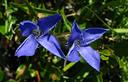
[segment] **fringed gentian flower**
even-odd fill
[[[84,30],[80,30],[78,25],[77,25],[76,21],[74,21],[72,27],[72,31],[67,44],[69,45],[73,45],[72,46],[69,51],[68,54],[68,60],[74,62],[76,62],[80,60],[80,56],[79,58],[78,52],[84,59],[88,64],[98,71],[100,70],[100,57],[99,53],[95,50],[93,49],[89,46],[90,44],[91,43],[100,38],[107,30],[108,29],[100,28],[89,28]]]
[[[58,14],[54,14],[54,15],[43,18],[39,20],[38,20],[37,24],[34,23],[28,20],[21,22],[19,27],[22,33],[22,36],[28,36],[24,41],[18,48],[16,51],[15,55],[19,57],[22,56],[33,56],[35,52],[35,51],[38,47],[40,45],[47,49],[49,51],[53,54],[61,58],[65,59],[65,57],[58,42],[54,36],[48,33],[50,30],[54,28],[57,23],[58,23],[61,18],[62,17]]]

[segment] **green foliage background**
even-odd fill
[[[128,0],[0,0],[0,82],[128,82],[128,69],[127,71],[128,65],[128,23]],[[54,14],[54,13],[58,13],[62,16],[62,20],[57,25],[52,32],[52,34],[56,35],[61,44],[62,48],[65,52],[65,56],[69,50],[64,48],[66,41],[69,36],[71,30],[71,26],[74,18],[82,29],[95,26],[110,29],[110,31],[106,33],[103,37],[92,44],[91,46],[100,52],[101,61],[100,72],[98,72],[92,68],[82,59],[77,63],[65,61],[59,58],[54,56],[43,48],[38,49],[33,57],[22,57],[18,58],[15,56],[15,51],[17,48],[23,41],[26,37],[22,37],[20,32],[18,28],[20,22],[24,20],[30,20],[34,22],[40,18]]]

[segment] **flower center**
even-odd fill
[[[87,46],[86,41],[82,32],[79,39],[79,45],[82,46],[86,46],[86,44]]]
[[[38,37],[39,35],[40,37],[41,32],[38,28],[33,30],[33,34]]]
[[[75,40],[74,43],[75,45],[80,46],[80,40]]]

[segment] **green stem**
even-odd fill
[[[9,14],[7,10],[8,10],[7,0],[4,0],[5,7],[6,13],[7,19],[9,15]],[[7,33],[8,23],[8,18],[5,22],[5,33]]]
[[[92,12],[97,18],[98,19],[107,27],[112,31],[114,31],[111,27],[100,18],[95,12],[86,6],[86,8]]]

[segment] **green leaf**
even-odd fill
[[[36,70],[32,68],[32,64],[29,64],[28,69],[29,73],[31,77],[35,77],[37,74],[37,70]]]
[[[113,29],[115,32],[120,33],[128,33],[128,29],[124,28],[120,28],[118,29]]]
[[[27,67],[23,64],[19,66],[16,71],[16,78],[18,78],[22,76],[24,73],[26,68]]]
[[[68,64],[63,68],[64,73],[66,71],[76,64],[76,62],[72,62]]]
[[[103,82],[103,77],[102,79],[103,74],[101,72],[98,76],[97,74],[97,82]]]
[[[85,29],[86,27],[86,23],[81,24],[79,25],[81,29]]]
[[[61,12],[64,23],[68,30],[71,32],[71,24],[68,20],[64,12],[64,9],[62,9]]]
[[[106,61],[109,60],[109,57],[107,57],[103,55],[99,56],[101,57],[101,59]]]
[[[0,25],[0,33],[4,35],[6,33],[5,28],[6,30],[5,25]]]
[[[53,14],[57,13],[57,11],[47,10],[49,9],[45,10],[47,9],[42,9],[34,7],[33,7],[35,11],[48,14]]]
[[[83,78],[86,78],[89,74],[89,72],[85,72],[83,75]]]
[[[4,73],[0,67],[0,82],[2,82],[4,78]]]
[[[13,8],[17,8],[21,10],[27,14],[28,14],[28,7],[27,6],[23,4],[24,5],[21,4],[11,3],[11,5]]]
[[[110,56],[111,55],[111,51],[108,49],[104,50],[101,50],[100,53],[101,54],[105,56]]]
[[[111,56],[112,52],[111,50],[107,49],[105,50],[100,50],[101,57],[100,55],[100,57],[101,59],[106,61],[109,60],[109,56]]]
[[[4,17],[2,16],[2,12],[0,12],[0,18]]]
[[[31,77],[36,77],[37,73],[37,71],[33,69],[31,69],[29,70]]]

